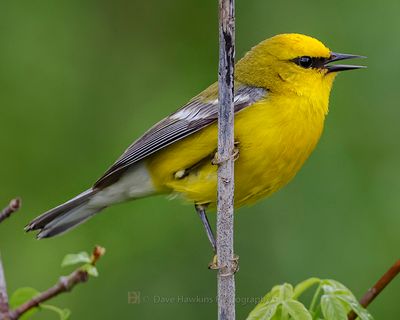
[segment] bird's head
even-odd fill
[[[361,58],[361,56],[346,54],[341,54],[333,52],[318,40],[311,37],[300,34],[280,34],[264,41],[260,43],[249,51],[238,63],[236,67],[236,78],[240,81],[252,85],[266,88],[272,92],[283,92],[286,94],[293,93],[298,95],[310,97],[316,95],[323,96],[328,100],[331,87],[336,74],[340,71],[362,68],[362,66],[348,65],[337,65],[331,64],[336,61],[354,58]]]

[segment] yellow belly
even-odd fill
[[[290,181],[299,170],[314,148],[322,132],[325,115],[321,106],[313,105],[309,100],[299,97],[294,104],[294,98],[276,97],[270,95],[268,99],[260,101],[236,114],[235,119],[235,141],[238,142],[239,156],[235,163],[235,203],[236,207],[256,201],[273,193]],[[164,193],[176,193],[181,195],[189,201],[199,204],[209,204],[212,208],[216,203],[217,173],[217,166],[211,164],[211,160],[217,148],[217,125],[213,124],[199,132],[179,141],[155,154],[146,160],[154,184],[157,190]],[[179,176],[186,168],[191,168],[183,178]]]

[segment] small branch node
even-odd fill
[[[22,202],[20,198],[16,198],[12,200],[11,200],[8,206],[1,211],[0,216],[0,223],[11,216],[11,215],[19,210],[22,204]]]
[[[91,259],[91,264],[94,265],[95,265],[100,258],[104,255],[106,251],[105,248],[100,246],[96,245],[93,251]]]

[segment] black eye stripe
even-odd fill
[[[303,68],[323,68],[325,63],[327,59],[322,57],[318,57],[300,56],[302,57],[298,57],[292,60],[294,63]]]

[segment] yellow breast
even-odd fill
[[[269,94],[267,99],[258,102],[236,114],[235,119],[235,140],[238,144],[239,156],[235,163],[235,206],[240,206],[251,203],[276,191],[290,181],[301,167],[316,145],[322,132],[325,115],[327,108],[327,101],[320,101],[298,96],[285,96]],[[214,207],[216,202],[217,167],[211,163],[217,148],[217,125],[214,124],[182,140],[151,156],[146,162],[157,190],[164,193],[176,193],[193,202],[200,204],[209,204]]]

